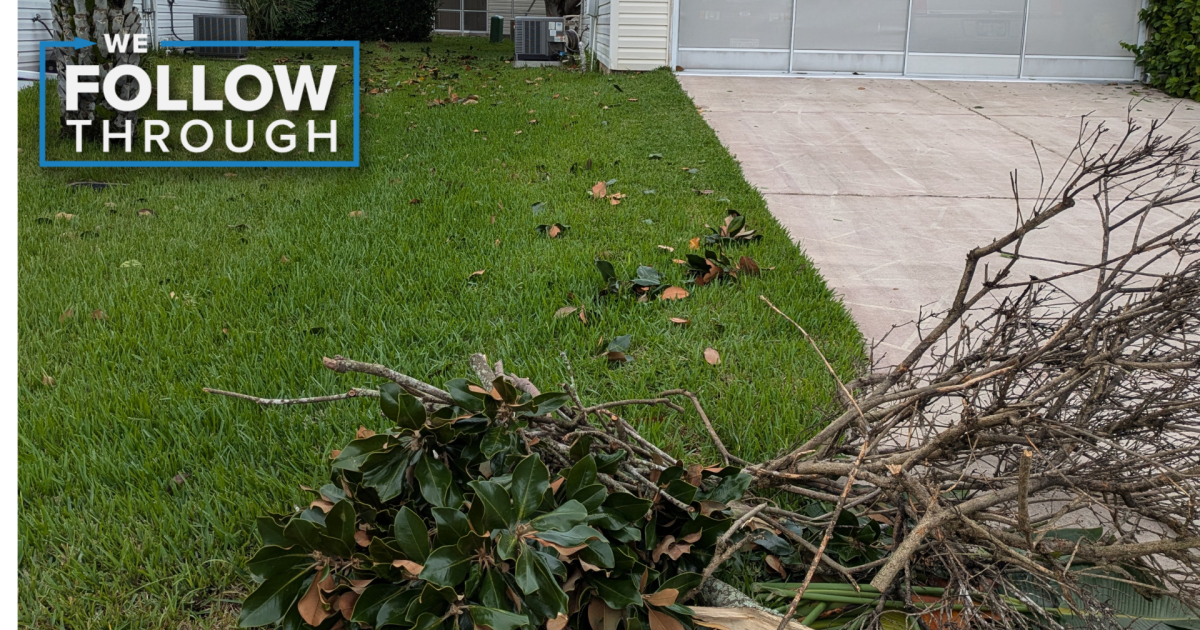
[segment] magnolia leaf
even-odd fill
[[[529,623],[529,619],[524,615],[520,615],[500,609],[481,606],[469,606],[468,609],[476,626],[485,626],[493,630],[513,630]]]
[[[574,306],[566,306],[557,310],[554,314],[555,318],[562,318],[567,316],[577,311],[579,309]]]
[[[318,626],[334,612],[325,608],[325,602],[320,589],[320,581],[314,576],[307,591],[297,604],[298,611],[306,623],[313,626]]]
[[[691,294],[688,291],[682,288],[674,286],[670,286],[664,290],[660,297],[661,300],[678,300],[686,298]]]
[[[458,550],[455,546],[447,545],[434,550],[428,557],[420,574],[419,578],[440,586],[454,587],[466,580],[471,561],[469,556]]]
[[[607,578],[596,575],[588,577],[589,581],[596,589],[596,593],[609,606],[618,610],[630,606],[639,606],[643,603],[636,576],[631,574],[626,576],[617,578]]]
[[[304,579],[314,575],[314,571],[309,567],[293,568],[287,571],[278,573],[263,583],[243,601],[239,621],[239,627],[256,627],[278,622],[297,600],[304,585]]]
[[[401,508],[397,514],[394,524],[394,534],[401,551],[410,559],[423,564],[430,553],[430,546],[428,532],[425,523],[417,513],[406,506]]]
[[[719,352],[712,348],[706,348],[704,352],[704,357],[705,361],[711,365],[717,365],[721,363],[721,358]]]
[[[549,471],[538,455],[534,454],[526,457],[520,461],[514,469],[510,486],[513,507],[515,511],[513,515],[517,521],[527,521],[537,509],[540,504],[549,484]]]
[[[595,184],[592,188],[592,195],[594,199],[603,198],[607,196],[607,185],[605,181],[600,181]]]
[[[396,384],[390,382],[383,384],[380,388],[381,409],[385,417],[391,421],[396,426],[404,429],[413,430],[420,429],[426,422],[426,410],[418,399],[405,391]]]
[[[679,590],[672,588],[664,588],[653,594],[649,595],[643,595],[643,600],[647,603],[655,606],[666,607],[674,604],[679,595]]]
[[[681,622],[672,615],[652,608],[647,611],[649,616],[650,630],[686,630]]]

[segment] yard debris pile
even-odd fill
[[[696,394],[678,388],[637,400],[584,401],[573,377],[549,392],[476,354],[470,361],[475,380],[455,379],[440,388],[384,366],[338,357],[323,360],[330,370],[380,377],[384,386],[313,398],[273,399],[207,389],[269,407],[376,397],[390,430],[377,434],[365,428],[335,456],[330,484],[315,490],[308,509],[259,520],[264,546],[249,564],[260,584],[243,605],[242,624],[337,625],[514,630],[519,627],[682,630],[700,626],[688,602],[779,607],[781,629],[793,618],[818,628],[938,627],[999,628],[1119,627],[1129,622],[1097,596],[1096,581],[1128,587],[1140,595],[1200,604],[1200,439],[1200,155],[1196,136],[1163,137],[1156,122],[1144,128],[1131,121],[1114,142],[1104,126],[1085,123],[1073,155],[1031,204],[1018,200],[1019,219],[1011,232],[971,251],[948,310],[921,318],[917,345],[895,364],[841,383],[810,333],[763,297],[763,304],[791,323],[829,370],[842,408],[821,431],[767,462],[748,462],[726,447]],[[707,432],[715,461],[681,461],[643,437],[622,413],[643,406],[699,416]],[[1106,245],[1096,261],[1028,251],[1027,240],[1069,213],[1096,215]],[[758,601],[714,577],[734,558],[768,565],[784,582],[759,584]],[[714,235],[718,240],[740,238],[736,216]],[[1029,262],[1059,269],[1048,276],[1021,275]],[[635,286],[659,288],[640,270]],[[604,281],[620,286],[609,267]]]

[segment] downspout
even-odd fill
[[[793,72],[793,67],[795,44],[795,35],[797,16],[798,0],[793,0],[792,5],[791,28],[789,39],[788,56],[788,67],[787,71],[789,75]]]

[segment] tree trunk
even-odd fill
[[[99,82],[117,65],[139,65],[142,55],[132,52],[132,36],[141,33],[141,15],[137,0],[51,0],[54,32],[60,41],[71,41],[77,37],[96,42],[97,46],[78,49],[63,47],[49,49],[48,56],[54,61],[59,80],[57,87],[60,104],[60,121],[63,135],[70,133],[66,120],[83,120],[94,121],[86,133],[92,137],[100,137],[100,127],[97,123],[97,104],[113,113],[110,119],[113,132],[123,132],[127,124],[136,131],[138,112],[118,112],[105,101],[103,94],[79,94],[79,110],[69,112],[66,107],[65,70],[68,65],[100,65]],[[116,85],[117,95],[123,99],[130,99],[138,95],[138,84],[130,77],[123,77]],[[130,43],[125,53],[109,50],[104,39],[105,35],[130,35]]]

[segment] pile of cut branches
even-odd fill
[[[326,368],[381,378],[384,386],[313,398],[277,400],[206,389],[271,407],[373,397],[391,429],[377,434],[365,428],[334,457],[331,482],[315,490],[309,508],[259,520],[264,546],[248,565],[259,585],[243,604],[242,625],[438,629],[592,628],[596,630],[689,630],[704,624],[686,604],[758,605],[713,575],[740,552],[800,581],[760,585],[772,596],[788,597],[779,628],[795,617],[814,627],[889,627],[1044,628],[1116,625],[1112,610],[1085,584],[1100,579],[1131,586],[1146,597],[1170,596],[1194,606],[1200,599],[1200,259],[1200,154],[1194,134],[1172,139],[1132,121],[1113,143],[1108,129],[1084,121],[1075,150],[1060,171],[1044,179],[1031,208],[1018,197],[1013,231],[968,253],[964,273],[948,310],[917,321],[920,341],[901,361],[843,384],[829,369],[844,409],[818,433],[770,462],[746,462],[726,447],[696,394],[676,389],[645,399],[586,403],[567,382],[548,393],[477,354],[470,359],[476,380],[454,379],[440,388],[380,365],[338,357],[323,360]],[[701,418],[721,465],[680,461],[640,435],[620,413],[636,406],[660,406]],[[1067,213],[1094,213],[1103,241],[1096,260],[1075,260],[1027,253],[1026,240]],[[818,353],[819,343],[781,311]],[[1031,263],[1042,276],[1018,276]]]

